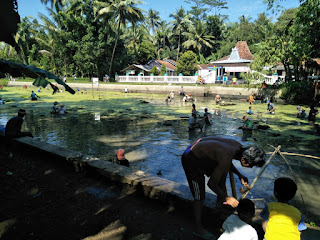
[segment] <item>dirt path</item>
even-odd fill
[[[56,159],[50,159],[46,156],[15,156],[12,160],[1,152],[0,159],[0,180],[1,184],[0,191],[0,239],[115,239],[192,239],[192,209],[178,209],[165,203],[145,198],[136,193],[129,193],[121,188],[92,173],[75,173],[71,167]],[[213,226],[213,220],[208,227]]]

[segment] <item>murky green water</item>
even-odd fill
[[[205,128],[201,133],[198,128],[195,132],[188,132],[188,116],[191,111],[191,103],[183,103],[178,98],[166,105],[163,97],[152,95],[143,97],[130,95],[125,97],[116,96],[112,99],[104,99],[93,101],[67,102],[65,103],[69,113],[62,116],[50,114],[51,103],[33,103],[27,102],[18,104],[12,103],[1,106],[0,125],[5,125],[8,119],[15,115],[18,108],[23,107],[28,111],[24,125],[24,129],[32,132],[36,138],[63,147],[99,157],[107,160],[114,157],[116,149],[124,148],[131,163],[131,168],[143,171],[155,175],[161,171],[161,177],[188,185],[180,161],[181,155],[189,144],[200,137],[212,135],[217,136],[222,136],[234,139],[245,145],[255,144],[263,148],[268,152],[274,151],[268,144],[275,146],[282,145],[282,150],[306,154],[319,155],[319,139],[307,125],[306,120],[298,120],[293,117],[279,122],[279,116],[267,116],[263,114],[256,114],[250,117],[259,124],[269,124],[272,128],[266,131],[262,130],[253,132],[253,136],[246,141],[242,140],[242,130],[237,128],[242,125],[242,118],[248,106],[246,102],[237,102],[237,105],[229,106],[216,106],[212,99],[199,97],[195,103],[199,112],[203,116],[203,110],[206,106],[213,115],[213,124]],[[292,176],[288,166],[280,156],[276,156],[263,174],[250,194],[250,198],[263,198],[267,201],[273,200],[273,180],[281,176]],[[297,180],[309,187],[307,193],[312,185],[316,187],[319,192],[320,177],[319,172],[319,160],[294,157],[288,157]],[[234,161],[235,166],[252,181],[259,171],[259,168],[246,169],[241,167],[238,161]],[[264,112],[265,104],[255,105],[255,112]],[[297,193],[296,202],[302,206],[301,197]],[[236,188],[240,189],[241,185],[236,177]],[[287,106],[282,105],[284,111],[289,111]],[[281,111],[281,105],[277,104],[277,111]],[[287,127],[289,131],[281,131]]]

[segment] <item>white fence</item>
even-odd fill
[[[120,82],[141,82],[160,83],[179,83],[183,84],[188,83],[196,83],[198,76],[118,76],[117,81]]]

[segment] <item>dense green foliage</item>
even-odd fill
[[[160,75],[163,76],[167,71],[166,66],[163,64],[162,63],[160,70]]]
[[[311,100],[314,95],[314,89],[311,82],[309,81],[302,81],[298,82],[294,81],[296,82],[291,82],[285,83],[282,87],[282,91],[281,98],[285,100],[287,103],[296,104],[305,104],[310,103],[310,98]]]
[[[320,75],[319,65],[312,60],[319,57],[320,47],[319,40],[320,32],[320,8],[317,0],[303,0],[299,8],[278,12],[278,19],[274,22],[264,14],[259,14],[254,21],[244,16],[240,17],[238,22],[228,22],[227,17],[219,14],[220,9],[226,8],[227,1],[188,0],[184,1],[191,6],[191,10],[187,11],[181,6],[170,14],[172,21],[163,21],[158,11],[150,9],[146,13],[139,8],[143,2],[138,0],[111,0],[107,1],[87,0],[40,0],[44,3],[50,3],[46,14],[39,14],[38,20],[29,17],[22,19],[16,34],[15,39],[20,49],[19,54],[9,45],[4,44],[0,45],[0,57],[4,59],[19,62],[36,66],[52,72],[60,76],[71,76],[75,74],[79,77],[86,77],[110,75],[112,80],[115,73],[119,73],[123,68],[133,63],[144,64],[153,59],[164,59],[168,58],[178,61],[185,52],[192,51],[197,55],[197,63],[205,64],[230,54],[230,50],[239,40],[247,42],[251,51],[256,56],[252,68],[260,72],[266,66],[272,67],[280,63],[284,65],[288,81],[294,80],[299,81],[313,74]],[[264,0],[276,12],[278,4],[285,4],[286,0]],[[188,67],[179,65],[179,72],[186,71],[181,68]]]
[[[156,76],[159,75],[159,72],[157,67],[155,65],[150,71],[152,74]]]
[[[181,73],[186,76],[190,76],[194,75],[197,70],[196,64],[197,62],[197,58],[196,54],[191,51],[187,51],[180,57],[176,70],[179,73]]]

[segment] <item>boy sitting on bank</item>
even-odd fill
[[[224,233],[217,239],[219,240],[258,240],[258,236],[256,231],[250,224],[255,214],[255,208],[254,204],[251,200],[247,199],[242,199],[241,201],[240,199],[237,209],[238,215],[233,214],[226,219],[223,224],[222,227],[224,229]]]
[[[301,214],[299,210],[288,203],[295,195],[297,190],[297,186],[295,182],[289,178],[283,177],[275,180],[274,185],[274,194],[278,201],[279,202],[273,202],[268,204],[266,208],[262,211],[260,215],[263,219],[263,224],[262,226],[265,232],[264,240],[300,240],[301,231],[306,229],[306,227],[302,220]]]

